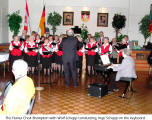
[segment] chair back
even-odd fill
[[[34,96],[31,101],[28,109],[26,114],[31,114],[32,112],[33,107],[35,100],[35,96]]]
[[[5,98],[9,90],[12,86],[13,85],[11,81],[9,81],[6,85],[4,92],[4,98]]]

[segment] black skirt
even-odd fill
[[[95,64],[95,56],[89,55],[87,55],[87,65],[90,66],[94,66]]]
[[[99,64],[100,56],[98,53],[95,55],[95,64]]]
[[[36,67],[38,64],[37,55],[35,56],[31,56],[27,55],[27,62],[29,67]]]
[[[51,58],[46,58],[48,57],[44,58],[42,56],[42,67],[44,68],[48,68],[46,69],[50,68],[51,64]]]
[[[10,54],[9,57],[10,67],[12,68],[13,63],[15,60],[22,59],[22,55],[18,56],[14,56]]]
[[[24,61],[28,62],[27,61],[28,57],[27,59],[27,54],[23,52]]]
[[[52,63],[56,63],[56,56],[57,56],[55,52],[52,54],[51,61]]]
[[[82,66],[82,56],[78,56],[78,60],[76,64],[77,68],[80,68],[81,70]]]
[[[56,55],[56,64],[63,64],[62,60],[62,56],[60,56]]]

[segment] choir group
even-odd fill
[[[52,36],[54,35],[46,35],[46,37],[42,36],[41,36],[34,31],[32,32],[31,36],[27,35],[27,34],[24,30],[21,37],[14,35],[9,47],[10,53],[9,61],[10,59],[10,66],[12,66],[13,61],[19,59],[23,59],[27,62],[29,67],[29,71],[27,72],[32,72],[33,75],[36,67],[37,69],[39,57],[40,55],[40,63],[41,67],[44,71],[44,75],[50,75],[50,71],[58,71],[59,73],[63,73],[64,71],[62,63],[62,58],[63,52],[61,47],[60,44],[62,41],[63,37],[67,37],[67,35],[66,34],[58,36],[58,35]],[[122,59],[123,59],[121,50],[125,48],[129,49],[128,40],[128,36],[125,36],[119,44],[116,39],[117,38],[113,38],[110,42],[108,37],[104,37],[104,34],[101,30],[100,34],[100,38],[96,39],[90,34],[88,34],[88,38],[84,42],[82,39],[80,35],[76,35],[77,39],[78,39],[77,52],[78,57],[77,64],[77,72],[80,73],[82,68],[82,59],[84,54],[86,56],[87,70],[88,75],[94,74],[94,71],[93,66],[96,64],[102,63],[100,56],[105,55],[107,55],[112,63],[121,63]]]

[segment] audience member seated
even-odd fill
[[[27,63],[23,60],[19,59],[19,60],[14,61],[12,68],[12,71],[15,77],[15,81],[14,85],[10,88],[6,97],[4,100],[3,105],[1,107],[0,114],[9,115],[22,115],[27,113],[27,110],[32,98],[33,97],[35,93],[35,88],[32,79],[27,76],[28,67]]]
[[[117,91],[117,89],[118,89],[115,81],[119,81],[121,77],[137,78],[137,76],[135,70],[135,64],[133,59],[130,55],[130,50],[126,48],[122,50],[122,55],[124,58],[121,64],[113,64],[110,66],[108,67],[113,69],[113,71],[117,71],[117,73],[113,75],[109,84],[109,90],[113,91]],[[127,83],[126,86],[127,87],[130,85]]]

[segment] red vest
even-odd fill
[[[11,52],[11,55],[16,56],[21,56],[22,54],[21,50],[19,49],[13,48]],[[11,41],[12,46],[16,45],[15,44],[14,41],[15,40]],[[18,46],[21,47],[22,46],[22,42],[19,42]]]
[[[77,51],[78,56],[83,56],[83,53],[80,51],[84,48],[82,47],[81,49]]]
[[[92,55],[92,56],[96,55],[96,52],[90,51],[88,49],[87,54],[88,55]],[[89,41],[88,46],[88,48],[91,48],[96,46],[97,44],[97,42],[95,42],[91,47],[91,43]]]
[[[57,47],[58,45],[58,50],[56,54],[59,56],[62,56],[63,55],[63,51],[61,50],[59,50],[59,46],[60,48],[59,44],[60,45],[58,42]]]
[[[33,51],[29,51],[28,50],[27,55],[32,56],[36,56],[37,54],[37,52]],[[36,48],[37,46],[36,42],[32,47],[28,42],[27,44],[27,51],[29,47],[30,49],[31,47]]]
[[[119,52],[119,57],[124,57],[122,55],[122,51]],[[128,43],[126,43],[126,44],[128,48]]]
[[[104,53],[109,52],[110,44],[108,45],[104,48],[103,44],[102,46],[101,44],[101,55],[106,54]]]
[[[24,49],[27,43],[26,39],[23,44],[24,45]]]
[[[43,58],[49,58],[53,55],[50,54],[48,55],[42,55]],[[44,44],[40,47],[42,48],[42,52],[44,51],[48,51],[44,48]],[[51,48],[51,45],[48,46]]]

